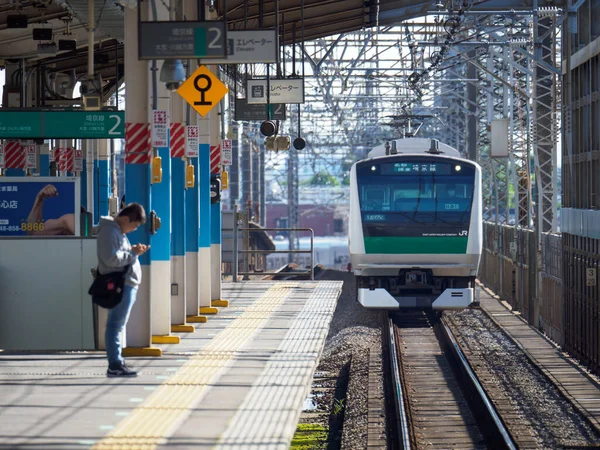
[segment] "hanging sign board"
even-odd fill
[[[225,23],[221,21],[151,21],[138,23],[138,55],[140,60],[165,59],[176,59],[223,58],[227,57],[226,32]]]
[[[278,41],[276,30],[231,30],[227,32],[227,57],[223,59],[215,59],[210,61],[209,64],[229,64],[252,63],[273,63],[277,62]]]
[[[82,150],[75,149],[74,154],[74,172],[82,172],[83,170],[83,159]]]
[[[157,148],[168,147],[169,144],[168,139],[169,135],[168,134],[170,126],[167,111],[159,110],[153,110],[152,131],[152,147]]]
[[[235,121],[260,121],[269,120],[269,119],[265,105],[261,105],[255,104],[249,105],[245,98],[235,98]],[[269,107],[271,115],[270,120],[286,120],[286,104],[270,104]]]
[[[223,139],[221,142],[221,163],[222,165],[231,166],[232,164],[232,140],[230,139]]]
[[[198,157],[199,145],[199,126],[186,126],[185,141],[185,156],[192,158]]]
[[[28,145],[24,148],[26,148],[26,164],[25,168],[28,169],[36,169],[37,165],[37,158],[36,149],[35,145]]]
[[[304,78],[294,78],[292,79],[269,79],[269,97],[267,100],[267,79],[249,79],[247,82],[247,100],[248,104],[266,104],[267,102],[275,104],[295,104],[304,103]]]
[[[509,124],[507,119],[495,119],[490,122],[491,134],[490,156],[493,158],[502,157],[508,157],[509,152],[508,141],[508,126]]]

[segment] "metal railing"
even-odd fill
[[[238,272],[238,275],[243,275],[246,280],[248,275],[283,275],[285,272],[249,271],[249,256],[254,255],[256,262],[258,255],[267,254],[274,254],[278,253],[285,254],[299,254],[306,253],[310,254],[310,267],[305,270],[292,271],[295,276],[301,276],[305,275],[309,276],[310,280],[314,280],[314,230],[311,228],[251,228],[245,227],[243,228],[238,228],[239,231],[246,232],[245,243],[249,241],[249,233],[263,231],[279,231],[288,232],[305,231],[310,232],[310,249],[306,250],[249,250],[249,245],[245,245],[246,250],[237,250],[237,252],[244,255],[244,272]],[[237,255],[234,249],[234,268],[237,263]],[[234,275],[234,281],[237,281],[237,277]]]
[[[275,276],[287,274],[298,276],[308,276],[310,280],[314,280],[314,230],[310,228],[250,228],[248,215],[246,212],[242,214],[238,213],[238,206],[234,204],[233,218],[231,228],[223,227],[223,231],[230,231],[232,235],[231,238],[231,274],[234,282],[238,282],[238,276],[242,275],[244,280],[248,280],[249,275],[270,275]],[[310,233],[310,249],[306,250],[250,250],[250,232],[263,232],[264,231],[293,232],[302,231]],[[262,270],[257,270],[257,261],[262,260],[266,269],[266,259],[264,256],[275,253],[286,254],[310,254],[310,268],[291,272],[269,272]],[[239,271],[239,255],[243,254],[243,271]],[[238,242],[240,232],[243,233],[242,243]],[[250,270],[251,260],[255,262],[253,270]],[[243,224],[242,228],[239,226],[241,221]],[[242,249],[239,248],[241,244]]]

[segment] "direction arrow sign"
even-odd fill
[[[208,114],[213,107],[223,98],[229,89],[205,66],[200,66],[181,86],[177,91],[191,106],[197,112],[202,116]]]

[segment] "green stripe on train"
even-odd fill
[[[467,247],[468,237],[364,237],[366,254],[465,254]]]

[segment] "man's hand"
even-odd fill
[[[137,244],[132,246],[132,250],[135,254],[140,255],[146,252],[150,247],[149,245],[141,244]]]

